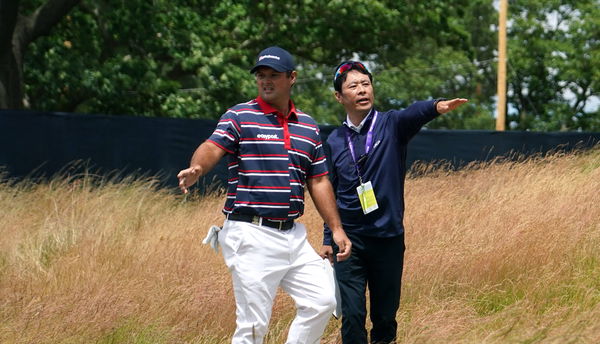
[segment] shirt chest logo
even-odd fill
[[[257,134],[256,138],[263,139],[278,139],[278,136],[275,134]]]

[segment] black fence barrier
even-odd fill
[[[19,179],[27,177],[46,178],[63,173],[79,173],[86,169],[98,174],[117,176],[136,174],[158,177],[163,186],[176,188],[178,171],[188,166],[194,149],[211,134],[216,124],[215,120],[201,120],[98,115],[0,110],[0,166],[6,177]],[[424,129],[409,143],[408,162],[409,166],[416,161],[430,162],[443,160],[457,168],[474,161],[488,161],[494,158],[511,154],[523,155],[540,154],[559,149],[567,151],[577,148],[588,148],[600,142],[600,133],[568,132],[556,132],[546,133],[505,131],[428,130]],[[222,183],[227,179],[227,169],[223,161],[199,183],[208,187]],[[335,126],[323,126],[320,131],[324,140]]]

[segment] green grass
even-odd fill
[[[101,335],[99,339],[94,343],[99,344],[170,344],[172,341],[167,334],[169,332],[157,326],[147,325],[141,324],[133,320],[129,320],[119,324],[114,328]]]

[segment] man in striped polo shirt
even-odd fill
[[[227,156],[229,173],[227,197],[223,211],[227,218],[218,236],[226,265],[231,271],[237,310],[236,329],[231,343],[262,343],[268,327],[272,306],[278,286],[291,295],[297,305],[297,314],[289,330],[287,343],[318,343],[336,304],[334,292],[322,260],[306,239],[306,228],[296,221],[304,212],[304,189],[306,185],[317,209],[331,229],[333,240],[340,248],[337,258],[341,262],[350,256],[351,244],[342,228],[328,174],[327,166],[317,124],[311,117],[295,108],[291,98],[291,90],[297,76],[292,56],[281,47],[269,47],[259,54],[255,65],[250,72],[255,74],[259,97],[248,102],[235,105],[223,114],[212,135],[195,150],[189,167],[178,174],[180,188],[184,192],[215,165],[223,156]]]

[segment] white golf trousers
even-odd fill
[[[288,333],[287,344],[318,343],[336,304],[334,291],[329,282],[324,263],[306,239],[306,227],[297,222],[292,229],[285,231],[238,221],[226,220],[222,229],[217,236],[221,246],[225,262],[231,272],[236,304],[236,329],[232,339],[232,344],[262,344],[267,331],[275,296],[279,286],[292,297],[296,304],[297,312]]]

